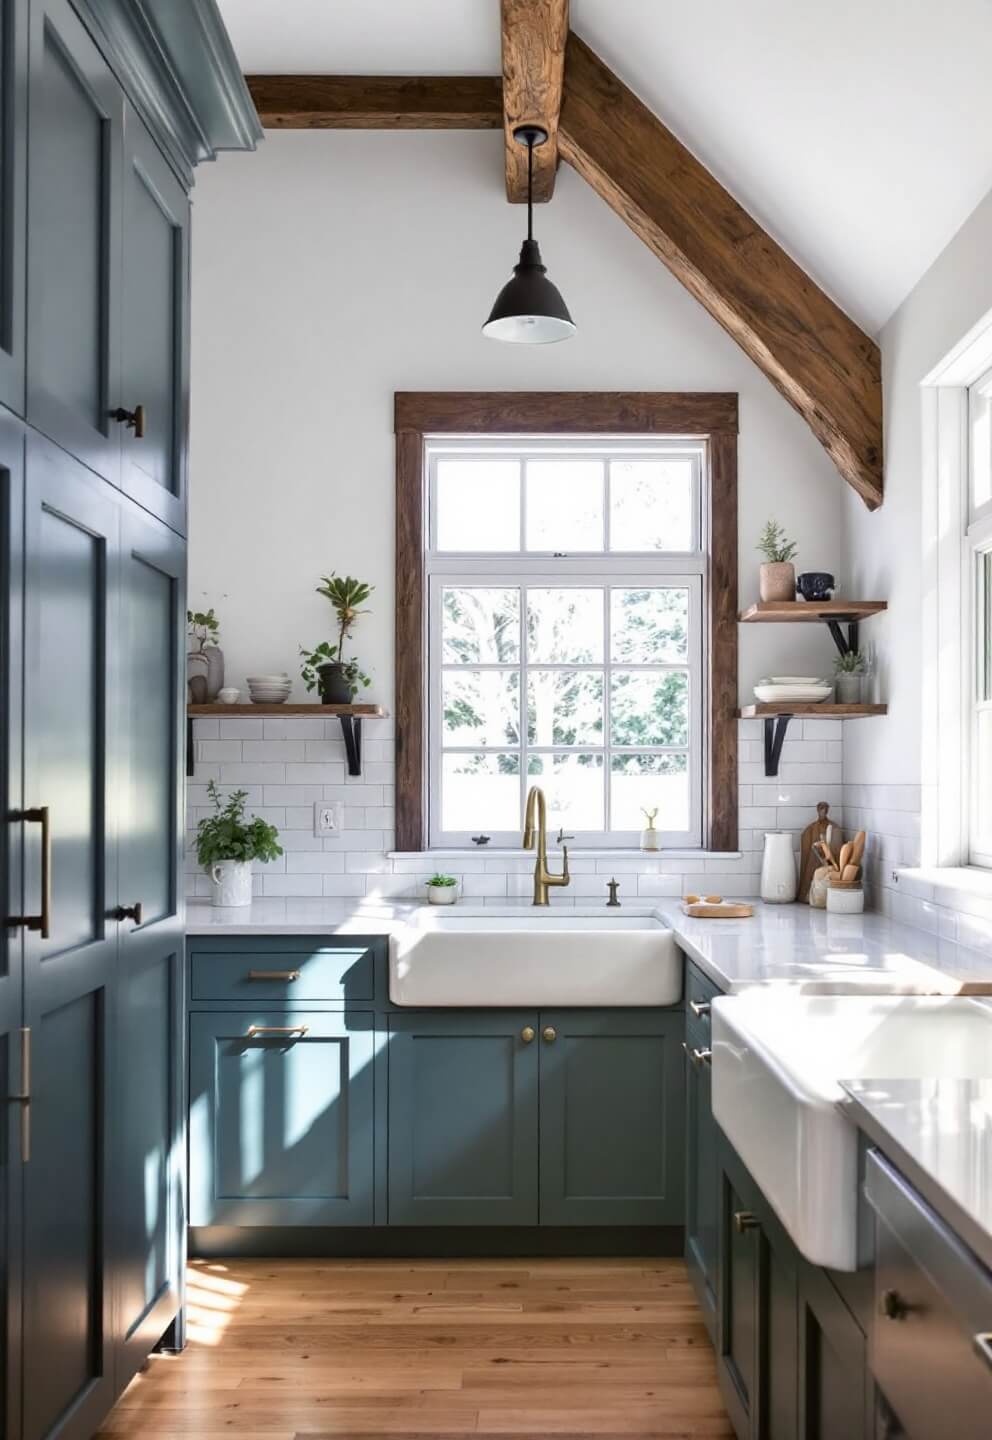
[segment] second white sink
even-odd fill
[[[565,911],[459,907],[448,912],[436,907],[418,910],[410,924],[390,939],[390,999],[397,1005],[450,1007],[561,1006],[660,1006],[678,1003],[682,988],[682,958],[670,928],[650,911],[612,913],[601,908],[579,907]]]
[[[811,997],[765,989],[715,1000],[712,1009],[712,1103],[715,1117],[802,1253],[816,1265],[845,1270],[856,1269],[857,1171],[857,1131],[837,1107],[843,1096],[840,1079],[992,1078],[992,1007],[965,998],[880,996]]]

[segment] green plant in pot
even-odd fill
[[[283,854],[276,827],[257,817],[246,819],[247,791],[235,790],[225,800],[218,786],[211,779],[207,790],[216,813],[200,820],[197,827],[196,844],[198,862],[204,867],[211,879],[211,904],[218,906],[249,905],[252,898],[252,861],[269,862]]]
[[[335,613],[338,632],[337,643],[322,642],[312,650],[300,646],[300,653],[303,658],[302,677],[308,691],[317,690],[324,704],[350,704],[360,689],[370,686],[370,678],[361,668],[357,658],[346,659],[345,644],[350,637],[357,618],[366,611],[361,608],[375,587],[349,576],[341,577],[333,573],[324,578],[316,591],[330,601]]]
[[[765,525],[756,547],[766,558],[759,568],[759,594],[762,602],[794,600],[796,595],[795,568],[792,562],[798,548],[795,542],[788,539],[782,526],[776,521],[770,519]]]
[[[860,704],[863,700],[864,681],[869,669],[867,656],[861,650],[851,650],[837,656],[835,663],[835,685],[837,702],[841,704]]]
[[[427,881],[428,899],[429,903],[437,905],[452,905],[456,902],[458,882],[456,877],[445,874],[437,873]]]

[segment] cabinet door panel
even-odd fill
[[[823,1272],[803,1261],[799,1281],[799,1440],[867,1440],[871,1400],[868,1391],[866,1340],[858,1325]]]
[[[30,119],[27,415],[33,424],[114,484],[119,480],[120,429],[109,413],[116,407],[119,384],[120,175],[123,96],[110,70],[66,0],[37,0],[33,6],[29,97]]]
[[[444,1013],[389,1016],[389,1223],[423,1225],[469,1224],[493,1225],[534,1224],[538,1218],[538,1045],[522,1041],[521,1031],[536,1028],[537,1016],[528,1012]]]
[[[193,1014],[190,1031],[190,1223],[194,1225],[369,1225],[373,1218],[373,1074],[375,1043],[371,1012],[320,1013],[296,1011]],[[305,1026],[305,1033],[264,1033],[264,1029]],[[263,1027],[262,1034],[252,1034],[251,1026]]]
[[[181,831],[181,639],[183,615],[184,545],[169,529],[122,501],[121,592],[122,628],[119,701],[122,792],[119,817],[119,896],[124,906],[142,905],[141,925],[129,916],[119,921],[120,971],[116,1024],[120,1038],[115,1163],[118,1364],[115,1384],[120,1391],[175,1315],[181,1302],[184,1122],[184,964],[179,887]]]
[[[134,499],[179,531],[185,530],[185,478],[187,401],[188,271],[189,207],[186,194],[151,139],[132,107],[127,106],[125,118],[123,203],[124,207],[121,389],[125,409],[143,406],[144,434],[139,438],[133,428],[122,429],[122,486]]]
[[[644,1009],[633,1012],[542,1011],[541,1018],[541,1224],[681,1225],[684,1213],[684,1085],[680,1044],[684,1015]],[[550,1028],[556,1035],[552,1042],[544,1038]]]
[[[25,1016],[33,1035],[32,1162],[25,1167],[24,1320],[24,1435],[71,1440],[90,1433],[112,1399],[109,1175],[116,928],[108,918],[116,840],[111,788],[107,784],[109,668],[118,641],[114,630],[120,504],[103,483],[39,436],[28,439],[25,542],[24,803],[51,809],[51,937],[25,932]],[[24,896],[29,914],[41,911],[41,845],[38,825],[25,830]],[[71,1176],[71,1203],[67,1208],[65,1176]]]
[[[24,414],[25,244],[27,218],[26,196],[27,94],[27,48],[28,0],[0,0],[0,211],[0,401],[19,416]]]
[[[711,1106],[711,1068],[704,1060],[694,1061],[687,1056],[685,1070],[686,1083],[687,1163],[686,1206],[686,1253],[690,1276],[711,1335],[715,1329],[717,1281],[719,1184],[717,1157],[718,1133]]]

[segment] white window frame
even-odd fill
[[[472,848],[472,832],[442,831],[440,821],[442,746],[441,592],[445,586],[481,584],[533,587],[603,588],[604,595],[604,638],[607,651],[602,664],[553,666],[544,664],[533,668],[603,671],[607,684],[604,700],[605,731],[602,746],[528,747],[523,734],[519,751],[523,757],[532,747],[547,755],[599,752],[603,756],[605,804],[608,824],[610,758],[616,754],[689,753],[690,823],[687,831],[659,831],[659,843],[670,848],[701,848],[705,819],[707,723],[706,667],[708,554],[704,520],[706,514],[706,441],[673,437],[593,437],[548,439],[446,436],[426,439],[427,513],[428,521],[425,572],[428,607],[425,694],[428,747],[428,846],[437,849]],[[454,553],[436,550],[436,466],[439,458],[474,457],[538,458],[565,455],[605,459],[684,457],[692,461],[692,549],[685,551],[649,552],[609,552],[609,502],[604,503],[604,549],[595,551]],[[684,670],[689,676],[689,738],[687,746],[612,747],[609,742],[608,676],[611,670]],[[645,588],[670,585],[688,589],[690,653],[686,664],[633,665],[608,658],[610,589]],[[576,849],[636,848],[640,831],[581,831],[571,843]],[[528,665],[524,640],[524,608],[521,604],[520,665],[522,718]],[[520,832],[490,832],[492,848],[518,848]],[[520,764],[521,816],[529,781],[524,763]],[[521,543],[524,538],[525,478],[521,486]],[[447,752],[479,753],[480,746],[447,747]],[[484,665],[470,668],[497,669],[505,667]]]
[[[992,710],[992,699],[983,701],[979,694],[979,668],[986,649],[992,641],[986,629],[983,586],[979,576],[979,558],[992,551],[992,493],[989,482],[992,469],[992,369],[968,388],[968,478],[967,523],[964,538],[962,570],[965,582],[965,622],[962,629],[965,651],[964,664],[968,718],[967,798],[968,802],[968,861],[973,866],[992,870],[992,816],[982,815],[978,801],[978,729],[980,712]],[[978,501],[979,486],[990,498]]]

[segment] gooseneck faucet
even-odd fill
[[[549,888],[554,887],[567,887],[570,882],[567,846],[563,846],[563,871],[559,876],[548,871],[547,850],[547,822],[545,797],[542,788],[532,785],[527,796],[524,831],[522,845],[525,850],[535,849],[535,809],[537,818],[537,854],[534,873],[534,906],[549,906]]]

